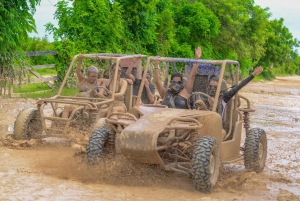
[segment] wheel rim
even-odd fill
[[[210,156],[210,173],[213,177],[214,174],[215,168],[215,159],[214,154],[213,152]]]
[[[29,138],[29,140],[34,137],[39,136],[39,132],[40,134],[42,127],[41,129],[41,125],[39,121],[40,120],[34,119],[33,119],[28,123],[27,136],[26,136],[28,140]]]
[[[261,140],[259,144],[258,154],[260,163],[260,165],[262,165],[264,161],[264,146],[262,140]]]

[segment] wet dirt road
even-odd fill
[[[293,201],[300,200],[300,86],[300,77],[279,78],[272,82],[265,82],[251,83],[242,90],[239,94],[249,97],[256,111],[251,116],[251,127],[261,127],[266,131],[268,139],[268,156],[266,166],[263,172],[258,174],[246,172],[242,162],[222,166],[220,180],[216,189],[208,194],[200,193],[193,188],[191,180],[185,176],[176,173],[163,171],[159,167],[132,163],[119,156],[115,159],[109,159],[98,166],[91,168],[86,166],[83,154],[76,154],[76,150],[68,146],[46,145],[38,144],[34,147],[26,148],[17,147],[13,148],[4,146],[0,140],[0,200],[200,200],[205,201],[234,200],[264,200]],[[34,106],[35,100],[15,99],[0,99],[0,138],[7,134],[7,131],[11,131],[17,114],[24,108]]]

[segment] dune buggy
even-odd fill
[[[163,72],[168,72],[169,64],[176,69],[176,64],[185,68],[186,77],[188,76],[191,69],[190,63],[200,63],[194,85],[193,92],[189,101],[191,101],[190,109],[183,109],[167,108],[163,105],[139,105],[141,93],[145,78],[144,74],[136,105],[127,113],[112,113],[106,118],[107,126],[94,131],[91,136],[87,148],[87,163],[93,163],[102,158],[107,150],[114,152],[123,154],[126,158],[137,162],[160,165],[163,169],[174,171],[185,174],[192,177],[193,184],[198,191],[209,192],[216,186],[219,175],[219,169],[221,165],[243,160],[246,169],[257,172],[261,172],[264,168],[267,154],[267,140],[265,130],[258,128],[250,128],[249,117],[249,113],[256,111],[251,106],[250,102],[247,98],[237,94],[227,103],[225,113],[223,119],[216,111],[221,85],[226,79],[228,87],[239,83],[239,64],[237,61],[225,60],[197,60],[180,58],[148,57],[145,73],[149,68],[151,62],[159,61],[161,66],[166,66],[167,69]],[[213,74],[219,76],[219,80],[214,104],[211,111],[204,107],[197,107],[197,102],[202,101],[209,96],[207,93],[207,88],[209,76]],[[243,126],[246,134],[245,141],[241,146]],[[241,107],[241,102],[245,103],[245,107]]]
[[[58,94],[50,98],[39,99],[36,103],[36,108],[26,108],[19,113],[15,121],[13,137],[18,140],[44,137],[51,136],[64,136],[69,129],[70,125],[75,126],[80,129],[87,128],[92,128],[98,122],[97,115],[101,107],[105,105],[108,109],[107,115],[110,115],[115,94],[116,80],[113,80],[113,92],[109,98],[100,98],[69,96],[61,95],[67,82],[72,81],[73,76],[71,76],[72,72],[74,75],[74,66],[78,66],[83,67],[84,65],[95,65],[102,70],[108,66],[111,66],[112,62],[115,62],[123,68],[121,77],[125,76],[125,70],[128,65],[134,65],[134,72],[136,77],[141,77],[141,59],[147,57],[144,55],[128,55],[114,54],[100,53],[98,54],[82,54],[74,56],[64,78],[64,79],[59,89]],[[124,99],[128,111],[132,106],[132,85],[128,85],[127,91]],[[62,118],[61,115],[65,105],[73,105],[77,107],[71,113],[68,118]],[[45,108],[48,105],[52,109]],[[76,78],[74,82],[78,82]]]

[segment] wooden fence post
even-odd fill
[[[31,67],[26,66],[30,73],[31,73],[38,79],[32,79],[28,82],[31,83],[35,83],[44,82],[47,86],[48,84],[49,88],[53,89],[53,84],[49,82],[52,81],[58,80],[58,76],[56,75],[57,76],[44,77],[34,70],[34,69],[49,68],[55,68],[55,64],[47,64],[45,65],[38,65]],[[56,51],[43,51],[39,52],[25,52],[25,56],[27,57],[36,56],[55,55],[56,55]],[[8,96],[11,97],[13,93],[13,78],[10,78],[9,80],[10,86],[8,92]]]

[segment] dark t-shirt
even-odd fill
[[[137,96],[141,82],[141,79],[137,78],[135,78],[135,82],[133,84],[133,95]],[[150,104],[150,102],[147,95],[147,91],[144,85],[144,90],[143,88],[141,99],[144,104]],[[149,88],[152,94],[154,95],[155,93],[155,86],[154,84],[150,82],[149,84]]]
[[[177,94],[174,94],[171,92],[172,91],[168,89],[164,98],[162,102],[162,105],[167,105],[169,109],[170,108],[175,108],[184,109],[188,109],[187,103],[187,99],[186,99],[183,97]],[[172,103],[173,100],[173,105]]]

